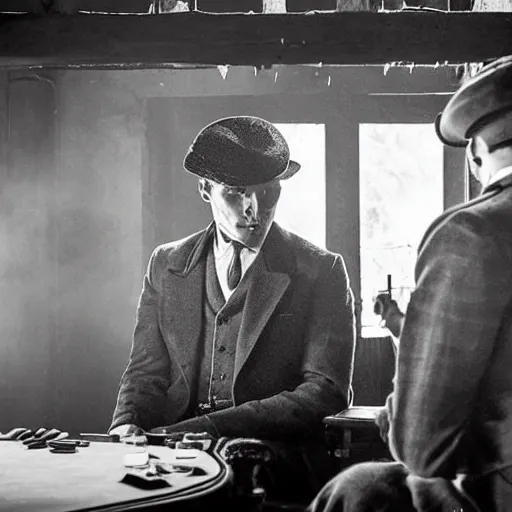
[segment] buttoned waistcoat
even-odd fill
[[[239,331],[249,284],[255,271],[259,269],[262,259],[258,257],[248,270],[239,284],[226,302],[217,277],[213,247],[209,248],[207,257],[205,285],[205,305],[203,309],[202,342],[204,347],[202,356],[198,362],[199,366],[197,373],[198,382],[196,383],[198,390],[196,402],[212,404],[221,401],[231,402],[232,396],[233,372]],[[193,401],[194,392],[191,397]]]

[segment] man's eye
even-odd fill
[[[230,195],[241,195],[245,193],[245,189],[242,187],[237,187],[235,188],[231,188],[227,190],[227,193]]]

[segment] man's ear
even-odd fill
[[[491,177],[489,165],[489,154],[490,154],[488,145],[482,137],[476,135],[470,140],[470,144],[468,146],[468,154],[470,161],[470,170],[476,179],[485,187],[488,183]]]
[[[212,187],[211,183],[207,180],[203,178],[200,178],[198,182],[198,189],[200,194],[202,198],[205,202],[211,202],[211,191]]]

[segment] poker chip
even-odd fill
[[[4,434],[0,434],[0,441],[12,441],[17,440],[21,437],[19,436],[25,435],[28,433],[30,434],[28,435],[32,435],[32,431],[28,429],[21,427],[17,427],[12,429],[8,432]]]
[[[52,453],[57,454],[63,454],[76,453],[77,451],[76,447],[74,446],[72,447],[67,448],[61,447],[58,448],[54,447],[50,447],[49,451]]]
[[[42,449],[47,447],[47,446],[45,441],[41,441],[35,440],[36,441],[32,441],[26,444],[25,445],[27,449]]]

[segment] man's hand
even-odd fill
[[[383,407],[379,412],[375,418],[375,422],[379,428],[380,432],[380,436],[385,443],[388,444],[388,439],[389,427],[390,425],[388,412],[386,407]]]
[[[378,295],[375,300],[374,309],[375,314],[381,317],[382,325],[388,329],[396,338],[399,338],[402,329],[404,314],[399,308],[397,302],[391,298],[386,292]]]
[[[375,419],[375,422],[378,426],[380,430],[380,435],[384,442],[389,445],[388,440],[390,426],[393,416],[392,399],[393,401],[393,393],[390,393],[387,397],[385,406],[380,410]]]
[[[145,431],[136,425],[132,424],[125,424],[114,428],[109,431],[109,434],[118,435],[121,442],[133,442],[134,437],[140,437],[142,442],[145,437]]]

